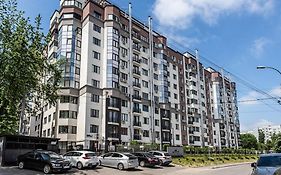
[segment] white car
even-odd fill
[[[155,157],[159,159],[160,163],[160,165],[166,165],[166,166],[170,164],[172,161],[172,159],[171,154],[170,156],[168,152],[158,151],[151,151],[149,152],[155,156]]]
[[[77,167],[79,169],[83,169],[84,167],[88,167],[95,168],[99,163],[99,161],[95,153],[96,152],[86,151],[71,151],[63,155],[63,156],[65,159],[70,161],[72,166]]]
[[[98,157],[100,162],[100,165],[107,166],[119,169],[120,170],[126,169],[130,169],[137,168],[139,164],[138,159],[137,157],[129,153],[124,153],[114,152],[110,152],[112,153],[107,153],[102,155]]]

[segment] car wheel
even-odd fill
[[[99,166],[103,165],[102,164],[101,160],[99,160]]]
[[[80,162],[77,163],[77,167],[80,171],[83,167],[83,164]]]
[[[117,167],[119,170],[123,170],[124,169],[124,165],[121,163],[119,163]]]
[[[19,162],[18,167],[19,169],[23,169],[24,167],[24,162],[20,161],[22,162]]]
[[[145,162],[144,161],[140,161],[139,165],[142,167],[146,166],[145,165]]]
[[[92,165],[92,167],[93,169],[97,167],[97,165]]]
[[[45,165],[43,169],[43,171],[45,174],[49,174],[51,171],[51,167],[49,165]]]

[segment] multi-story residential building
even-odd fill
[[[159,144],[203,146],[230,147],[238,147],[239,125],[235,84],[214,70],[210,69],[205,69],[199,61],[198,55],[188,53],[182,54],[167,46],[167,38],[152,30],[150,17],[148,26],[131,17],[131,12],[127,14],[116,6],[105,1],[91,0],[60,0],[61,7],[59,11],[55,11],[50,21],[50,31],[52,38],[48,50],[48,60],[53,61],[65,58],[66,62],[64,69],[62,87],[59,92],[60,98],[55,106],[45,104],[43,112],[30,119],[33,124],[29,127],[30,134],[45,137],[55,137],[60,138],[59,144],[62,151],[70,146],[80,146],[87,149],[108,149],[118,144],[128,145],[133,140],[143,143],[155,143]]]
[[[265,137],[264,138],[265,142],[268,142],[266,141],[271,140],[271,137],[275,134],[280,134],[281,132],[281,125],[275,125],[273,126],[269,125],[267,126],[266,126],[258,128],[258,131],[262,131],[263,132]],[[253,134],[257,137],[258,137],[258,134]]]

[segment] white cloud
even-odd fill
[[[264,52],[265,51],[265,47],[270,43],[270,40],[266,38],[262,37],[257,39],[253,42],[253,43],[251,47],[251,50],[252,54],[256,56],[256,57],[260,57]]]
[[[277,87],[273,89],[270,91],[270,94],[273,96],[280,97],[281,99],[281,87]]]
[[[271,125],[271,126],[275,124],[274,123],[268,120],[264,119],[259,119],[258,121],[254,123],[249,125],[245,125],[241,124],[241,131],[245,132],[249,131],[253,131],[254,133],[257,132],[258,128],[265,127]]]
[[[156,0],[154,5],[153,12],[155,16],[162,26],[166,26],[170,27],[171,26],[177,28],[185,28],[189,26],[194,18],[201,18],[205,23],[212,24],[216,23],[218,18],[222,15],[229,14],[235,12],[241,12],[239,11],[245,12],[262,15],[266,15],[271,12],[274,6],[274,0],[175,0],[171,1],[167,0]]]

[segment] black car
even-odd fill
[[[159,165],[159,159],[155,157],[155,156],[150,153],[146,152],[136,152],[131,154],[136,155],[134,156],[138,157],[139,164],[141,167],[148,166],[152,166]]]
[[[63,172],[67,171],[71,169],[71,165],[70,162],[64,159],[59,155],[55,153],[50,151],[36,150],[37,151],[32,151],[22,155],[18,156],[17,160],[18,164],[18,166],[20,169],[27,168],[40,170],[44,172],[46,174],[53,172]]]

